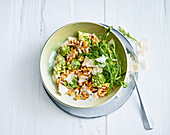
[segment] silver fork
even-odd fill
[[[141,108],[141,112],[143,124],[145,129],[148,130],[152,130],[154,127],[154,123],[150,116],[149,117],[147,110],[146,112],[146,108],[145,105],[144,105],[139,91],[135,78],[133,74],[131,74],[131,76],[135,84],[135,85],[139,99]]]

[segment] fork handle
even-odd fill
[[[134,75],[131,74],[131,76],[135,84],[135,85],[139,99],[141,108],[141,112],[143,124],[145,129],[148,130],[152,130],[154,127],[154,123],[152,119],[148,114],[146,110],[146,108],[144,104],[143,103],[139,90],[135,79]]]

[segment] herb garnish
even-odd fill
[[[120,85],[124,87],[127,87],[128,84],[120,79],[126,74],[124,73],[122,73],[122,68],[120,63],[119,60],[118,56],[115,49],[116,49],[116,46],[114,41],[113,40],[111,44],[106,43],[106,39],[109,34],[111,30],[112,26],[105,31],[105,32],[104,36],[98,36],[100,40],[99,42],[94,42],[96,43],[90,42],[90,39],[88,37],[84,36],[84,39],[89,43],[89,47],[90,53],[84,53],[80,54],[79,59],[82,55],[87,56],[91,59],[95,59],[101,57],[103,55],[108,58],[105,63],[105,67],[103,69],[103,74],[106,80],[105,79],[105,83],[109,83],[108,95],[110,94],[111,90],[115,84]],[[95,61],[94,60],[94,64],[99,65],[99,66],[103,64],[104,63],[102,63]],[[129,33],[128,35],[130,36]],[[125,31],[124,32],[125,34]]]
[[[128,33],[124,31],[126,30],[122,29],[119,25],[119,30],[124,36],[128,36],[127,37],[132,39],[133,40],[141,47],[141,44],[134,38],[130,36],[129,31]]]

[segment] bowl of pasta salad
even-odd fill
[[[77,22],[66,25],[54,32],[46,42],[43,48],[41,53],[40,64],[40,72],[43,84],[50,96],[51,96],[57,101],[63,104],[71,107],[82,108],[87,108],[96,107],[110,101],[122,87],[127,87],[128,83],[125,82],[126,75],[128,67],[127,60],[126,51],[123,44],[115,34],[111,30],[112,27],[106,28],[99,24],[88,22]]]

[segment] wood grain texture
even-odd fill
[[[170,131],[169,127],[170,121],[170,93],[168,85],[170,81],[169,75],[170,63],[169,59],[170,55],[169,51],[170,49],[169,40],[170,36],[169,32],[170,28],[170,1],[166,0],[120,0],[57,0],[15,0],[17,1],[10,0],[4,1],[0,0],[0,37],[1,43],[0,47],[1,73],[0,79],[1,83],[0,106],[1,107],[0,116],[0,135],[44,135],[49,134],[72,135],[76,135],[80,134],[85,135],[89,134],[98,135],[137,135],[169,135]],[[143,127],[140,114],[140,108],[136,92],[134,92],[130,99],[117,111],[107,116],[94,119],[83,119],[74,117],[67,114],[54,105],[45,92],[42,86],[39,71],[39,56],[44,43],[51,34],[57,29],[64,25],[76,21],[87,21],[100,22],[112,25],[116,28],[120,25],[128,31],[138,39],[144,38],[148,38],[147,44],[151,50],[149,54],[145,57],[150,65],[147,70],[140,70],[139,78],[138,82],[144,102],[145,102],[155,123],[155,128],[151,131],[146,131]]]
[[[94,1],[88,0],[74,0],[72,6],[74,8],[72,13],[73,21],[78,21],[76,22],[83,21],[89,21],[100,22],[104,22],[104,5],[103,0],[92,0]],[[77,124],[80,125],[81,125],[82,128],[81,129],[77,129],[80,133],[85,135],[89,134],[93,134],[104,135],[108,132],[106,131],[107,127],[106,122],[106,117],[107,116],[95,119],[80,119],[81,123]],[[95,6],[96,8],[94,8],[94,4]]]
[[[149,108],[150,114],[154,120],[155,124],[155,128],[151,131],[147,131],[143,129],[143,127],[140,114],[140,110],[136,92],[134,92],[132,96],[128,102],[119,110],[113,114],[108,116],[108,134],[111,135],[115,132],[122,135],[129,134],[142,134],[166,135],[170,134],[170,130],[168,128],[169,122],[170,120],[168,114],[169,107],[169,103],[168,99],[170,95],[168,89],[168,68],[170,64],[168,59],[170,55],[168,53],[169,48],[168,41],[169,33],[168,35],[167,24],[167,10],[170,11],[166,5],[166,1],[162,1],[158,0],[153,2],[154,1],[144,1],[146,0],[138,1],[134,1],[130,0],[124,1],[116,1],[106,0],[106,23],[113,24],[117,27],[120,25],[128,31],[138,39],[145,38],[149,39],[146,44],[150,47],[150,53],[146,56],[145,56],[149,64],[149,68],[146,70],[140,70],[139,77],[139,86],[144,101],[148,108]],[[111,11],[114,14],[110,14]],[[121,123],[117,123],[118,120]]]

